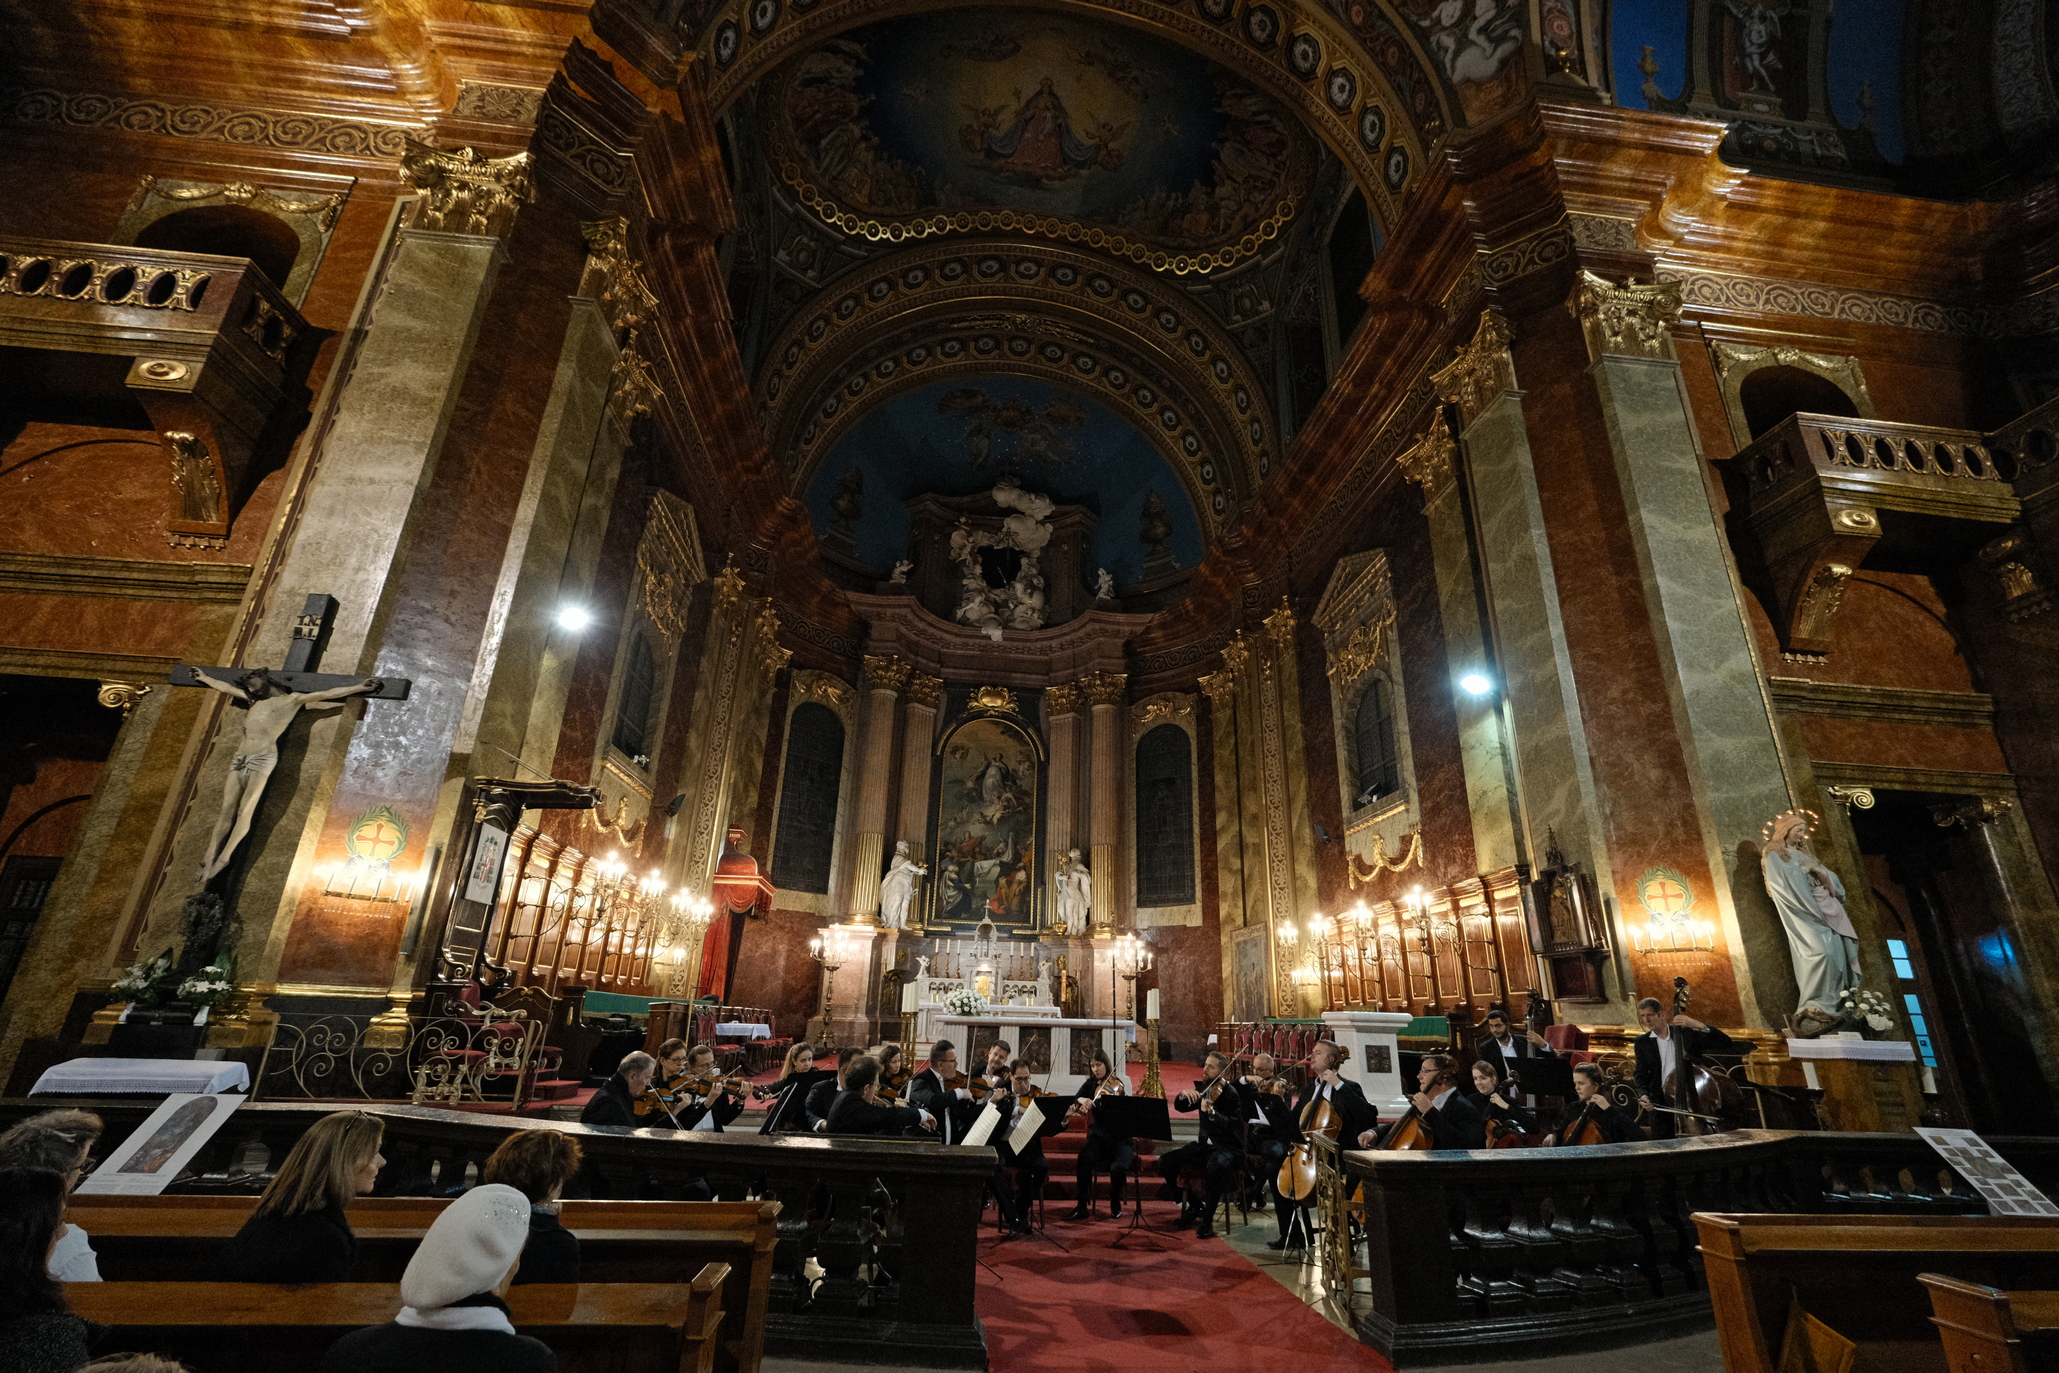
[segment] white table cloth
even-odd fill
[[[73,1059],[47,1069],[31,1090],[31,1094],[89,1095],[131,1093],[167,1094],[248,1091],[251,1082],[247,1065],[233,1060],[187,1060],[102,1057]]]
[[[767,1039],[771,1037],[770,1025],[760,1023],[730,1022],[718,1022],[715,1027],[717,1037],[757,1039]]]

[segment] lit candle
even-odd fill
[[[904,984],[901,1009],[905,1013],[916,1013],[919,1009],[921,990],[917,983],[912,980]]]
[[[1146,1009],[1147,1013],[1147,1020],[1156,1022],[1160,1017],[1159,989],[1153,988],[1147,991]]]

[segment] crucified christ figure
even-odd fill
[[[377,677],[316,692],[292,692],[273,680],[265,669],[255,669],[230,682],[195,668],[199,683],[248,704],[244,727],[224,790],[220,811],[201,864],[200,875],[205,882],[222,870],[249,830],[265,786],[278,760],[278,741],[300,709],[339,709],[344,697],[381,691],[383,684]]]

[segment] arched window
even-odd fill
[[[790,717],[784,774],[781,788],[771,878],[776,887],[788,890],[825,894],[829,892],[845,737],[844,724],[830,708],[810,701],[797,707]]]
[[[1354,724],[1354,751],[1358,788],[1354,800],[1356,806],[1365,806],[1398,790],[1400,785],[1400,764],[1391,689],[1384,677],[1375,676],[1368,684],[1357,709]]]
[[[1196,901],[1193,820],[1193,769],[1191,740],[1184,729],[1165,723],[1146,733],[1137,745],[1135,786],[1137,867],[1136,905],[1141,908],[1188,905]]]
[[[655,660],[648,641],[641,632],[631,635],[629,656],[618,703],[612,742],[615,748],[632,759],[647,760],[651,751],[650,728],[656,672]]]
[[[150,223],[135,236],[136,247],[250,258],[276,286],[284,288],[303,246],[296,230],[278,217],[242,206],[224,205],[198,207],[169,214]]]
[[[1739,391],[1739,401],[1752,437],[1756,439],[1795,413],[1814,413],[1853,418],[1860,417],[1859,409],[1849,395],[1831,379],[1797,367],[1773,366],[1757,369],[1744,378]]]
[[[1368,309],[1359,291],[1377,256],[1377,236],[1363,193],[1354,187],[1333,224],[1326,247],[1334,311],[1336,360],[1340,363]]]

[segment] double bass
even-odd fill
[[[1340,1137],[1344,1119],[1328,1098],[1320,1095],[1313,1095],[1302,1111],[1298,1124],[1302,1138],[1292,1146],[1282,1161],[1275,1181],[1281,1198],[1304,1203],[1314,1197],[1318,1175],[1314,1146],[1309,1138],[1318,1135],[1334,1142]]]
[[[1726,1071],[1703,1055],[1690,1058],[1682,1053],[1663,1084],[1668,1099],[1676,1105],[1663,1107],[1654,1105],[1652,1110],[1680,1116],[1682,1135],[1701,1136],[1750,1127],[1749,1112],[1744,1090]],[[1692,994],[1686,977],[1675,976],[1671,1015],[1676,1018],[1685,1012]]]

